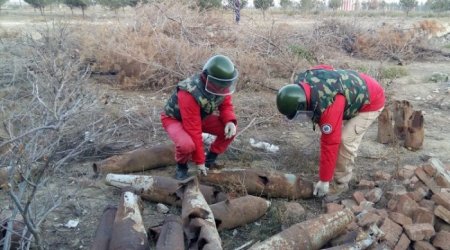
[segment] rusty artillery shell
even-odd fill
[[[235,199],[223,201],[209,206],[213,213],[216,224],[217,230],[228,229],[232,229],[239,226],[245,225],[252,222],[256,220],[266,213],[267,210],[270,205],[270,202],[262,198],[254,196],[249,195],[241,197]]]
[[[216,227],[213,214],[200,191],[198,185],[198,181],[196,177],[186,180],[183,184],[183,188],[179,190],[182,194],[182,218],[183,226],[188,242],[188,248],[191,249],[213,250],[222,249],[221,244],[221,240]]]
[[[120,203],[118,207],[114,221],[109,248],[112,250],[118,250],[127,249],[132,250],[149,249],[149,244],[146,231],[142,221],[140,198],[135,194],[131,192],[123,192]]]
[[[228,170],[216,171],[210,171],[207,176],[201,176],[199,180],[203,183],[208,183],[227,187],[232,190],[244,190],[249,194],[258,196],[263,195],[274,198],[303,199],[313,197],[313,183],[291,174],[286,174],[278,172],[253,169],[226,169]]]
[[[354,218],[353,213],[348,209],[329,214],[323,214],[314,219],[298,223],[264,241],[249,248],[253,250],[259,249],[261,250],[278,249],[312,250],[319,249],[330,240],[340,234]]]
[[[179,216],[171,215],[166,218],[163,225],[160,233],[159,234],[156,246],[157,250],[185,250],[183,227],[181,223],[181,219]]]
[[[174,155],[175,153],[173,145],[157,145],[150,148],[145,148],[134,150],[121,155],[113,156],[98,162],[93,163],[93,169],[96,174],[101,173],[126,173],[142,171],[159,167],[171,165],[175,165],[176,163]]]
[[[91,249],[94,250],[108,250],[112,232],[112,230],[116,214],[117,208],[113,206],[109,206],[107,207],[106,207],[100,220],[100,222],[97,228]]]
[[[372,244],[378,240],[384,233],[380,230],[376,224],[374,224],[370,226],[370,228],[366,231],[362,231],[357,234],[356,237],[349,242],[341,245],[329,248],[326,248],[326,250],[361,250],[369,248]]]
[[[108,174],[106,177],[106,183],[113,186],[121,188],[129,187],[137,193],[144,199],[156,202],[159,202],[167,204],[181,206],[181,199],[176,192],[182,186],[181,182],[169,177],[140,175],[132,175]],[[201,185],[200,190],[209,204],[211,204],[226,200],[227,196],[226,194],[213,187]]]

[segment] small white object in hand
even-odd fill
[[[252,147],[263,149],[270,152],[275,153],[279,151],[279,147],[275,145],[265,142],[257,142],[252,138],[251,137],[249,141]]]
[[[209,145],[210,145],[215,141],[216,137],[217,136],[207,133],[202,133],[202,139],[204,144]]]

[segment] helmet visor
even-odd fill
[[[312,112],[314,111],[308,111],[300,110],[296,112],[296,113],[290,120],[294,122],[298,122],[302,123],[306,122],[311,121],[312,118],[314,113]]]
[[[217,78],[211,75],[208,75],[206,80],[205,89],[208,92],[212,94],[222,96],[230,95],[235,92],[238,77],[238,73],[236,69],[234,77],[231,79],[225,79]]]

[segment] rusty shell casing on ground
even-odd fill
[[[109,245],[109,249],[114,250],[120,250],[125,249],[132,250],[149,249],[149,244],[146,231],[143,222],[141,214],[141,205],[139,196],[131,192],[124,192],[122,195],[121,200],[116,213],[111,236],[111,240]]]
[[[157,145],[150,148],[145,148],[139,149],[125,153],[121,155],[113,156],[98,162],[93,163],[93,169],[95,173],[127,173],[143,171],[163,166],[174,165],[176,164],[174,146],[172,145]]]
[[[198,185],[198,181],[195,177],[184,181],[182,190],[182,217],[181,215],[184,230],[188,241],[188,248],[191,249],[213,250],[222,249],[221,244],[221,239],[218,233],[213,214],[211,210],[199,189]]]
[[[184,234],[180,216],[170,215],[165,220],[160,233],[159,234],[156,246],[156,250],[185,250],[184,239]]]
[[[176,192],[182,186],[181,182],[169,177],[141,175],[132,175],[108,174],[106,177],[106,184],[121,188],[130,188],[140,195],[144,199],[155,202],[159,202],[171,205],[181,206],[181,199]],[[200,190],[209,204],[211,204],[226,200],[227,196],[225,193],[221,192],[216,188],[204,185],[200,185]]]
[[[287,250],[291,249],[302,250],[312,250],[319,249],[330,240],[343,232],[348,224],[354,220],[354,214],[348,209],[329,214],[323,214],[316,218],[296,224],[264,241],[253,246],[249,249],[256,250],[256,249],[263,250],[282,249]]]
[[[333,247],[329,248],[326,248],[326,250],[363,250],[368,248],[382,236],[385,234],[381,231],[376,224],[374,224],[366,231],[362,231],[357,234],[355,238],[351,240],[351,242]]]
[[[227,187],[228,188],[236,190],[246,190],[248,194],[260,196],[260,195],[264,195],[268,197],[275,198],[304,199],[313,197],[313,183],[291,174],[286,174],[278,172],[253,169],[228,169],[220,171],[209,171],[207,176],[201,176],[199,180],[203,183],[208,183]]]
[[[254,196],[249,195],[241,197],[235,199],[223,201],[209,206],[213,213],[216,225],[218,230],[227,229],[232,229],[239,226],[245,225],[252,222],[256,220],[265,214],[270,205],[270,202],[262,198]]]
[[[117,211],[117,207],[111,206],[107,206],[109,207],[106,207],[103,213],[96,231],[94,239],[91,248],[91,250],[108,250],[109,248],[109,244],[111,239],[113,224],[114,224],[115,216]]]

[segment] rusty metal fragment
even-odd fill
[[[169,177],[141,175],[132,175],[108,174],[106,177],[106,183],[113,186],[121,188],[130,188],[144,199],[156,202],[159,202],[167,204],[181,206],[181,199],[176,192],[182,186],[181,182]],[[201,185],[200,190],[209,204],[217,203],[227,198],[226,194],[213,187]]]
[[[100,220],[100,222],[97,228],[91,249],[94,250],[107,250],[109,249],[109,245],[111,238],[112,230],[117,210],[117,208],[113,206],[109,206],[107,207],[106,207]]]
[[[126,173],[142,171],[159,167],[171,165],[175,165],[176,163],[174,155],[175,153],[173,145],[157,145],[150,148],[145,148],[139,149],[125,153],[121,155],[116,155],[101,161],[93,163],[93,169],[96,174],[103,173]]]
[[[213,250],[222,249],[220,237],[217,230],[213,214],[200,191],[198,185],[198,180],[194,177],[186,180],[183,184],[183,188],[179,190],[182,195],[182,217],[181,215],[184,230],[188,241],[188,248],[191,249]]]
[[[118,207],[114,221],[109,249],[114,250],[120,250],[125,249],[132,250],[149,249],[149,244],[146,231],[142,221],[140,198],[135,194],[131,192],[123,192],[120,203]]]
[[[179,216],[171,215],[166,218],[163,225],[160,233],[159,234],[156,246],[157,250],[185,250],[183,227],[181,223],[181,219]]]
[[[273,198],[304,199],[313,197],[313,184],[311,181],[305,180],[292,174],[287,174],[274,171],[268,171],[256,169],[227,169],[220,171],[209,171],[207,176],[201,176],[199,180],[203,183],[208,183],[223,186],[231,190],[240,190],[252,195],[262,195]]]
[[[213,213],[216,224],[218,230],[227,229],[231,229],[248,224],[256,220],[265,214],[267,210],[270,205],[270,202],[262,198],[254,196],[249,195],[241,197],[235,199],[223,201],[209,206]]]
[[[323,214],[316,218],[296,224],[262,242],[252,246],[250,249],[254,250],[259,249],[264,249],[268,250],[275,249],[281,249],[312,250],[319,249],[330,240],[343,232],[348,224],[354,220],[354,215],[348,208],[347,209],[328,214]]]
[[[351,242],[341,245],[329,248],[326,248],[326,250],[363,250],[368,248],[375,242],[382,237],[384,233],[380,230],[376,224],[372,224],[367,231],[362,231],[357,234],[356,238],[351,241]]]
[[[422,148],[423,143],[424,139],[424,118],[422,112],[423,111],[414,111],[410,117],[408,121],[408,128],[406,131],[404,146],[409,149],[415,151],[421,148]]]

